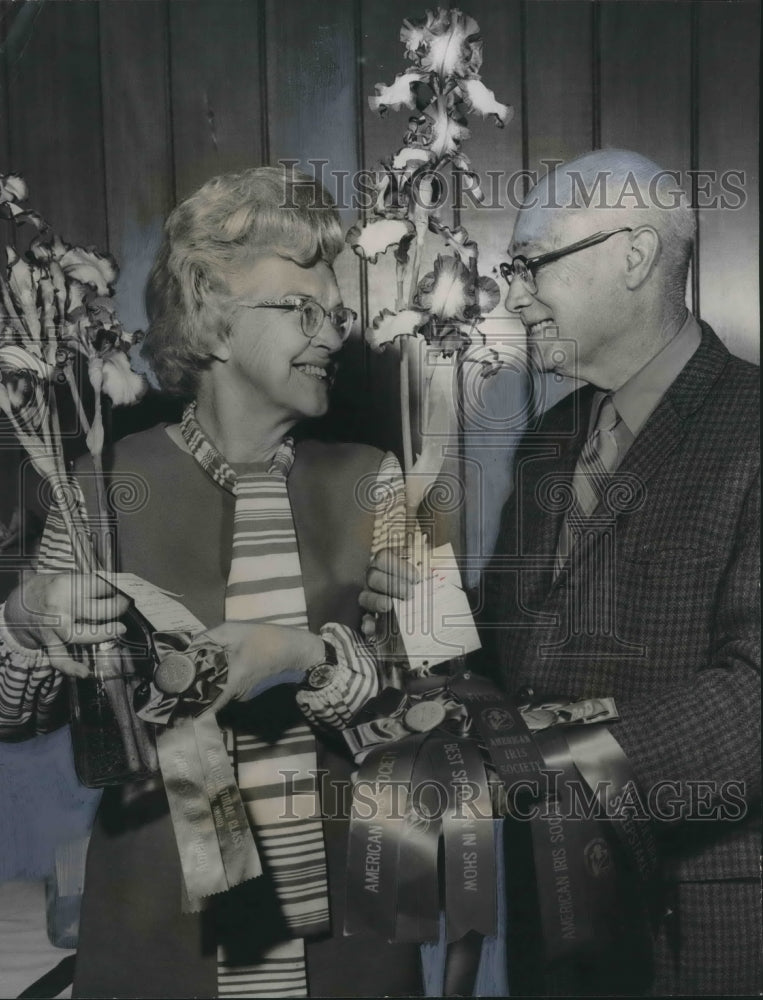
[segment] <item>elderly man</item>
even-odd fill
[[[554,371],[588,383],[549,410],[516,449],[514,493],[504,508],[495,554],[485,578],[481,615],[488,666],[509,694],[525,687],[566,699],[613,696],[620,718],[608,727],[625,754],[651,814],[662,859],[662,889],[650,993],[684,995],[757,993],[760,987],[759,801],[760,794],[758,370],[730,354],[713,331],[686,311],[685,293],[695,222],[672,177],[637,153],[598,150],[558,169],[532,189],[519,213],[504,274],[509,284],[507,307],[521,318],[526,330],[531,357],[542,371]],[[608,992],[589,970],[560,980],[540,975],[527,986],[541,991]],[[388,592],[395,586],[379,567],[369,573],[369,587]],[[385,606],[367,598],[370,609]]]

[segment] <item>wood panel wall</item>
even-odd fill
[[[400,146],[407,114],[372,115],[366,103],[376,81],[390,82],[404,66],[398,32],[403,18],[425,13],[407,0],[46,0],[0,4],[0,172],[19,171],[29,182],[33,202],[69,240],[109,247],[121,263],[120,308],[128,326],[143,326],[142,290],[164,217],[172,205],[212,174],[282,159],[323,161],[351,176]],[[665,0],[464,0],[462,6],[480,22],[484,38],[483,78],[500,99],[515,105],[516,117],[504,131],[477,120],[466,148],[483,177],[490,171],[538,170],[546,158],[567,159],[599,145],[634,147],[670,168],[742,171],[743,204],[738,208],[698,210],[699,233],[691,301],[737,354],[756,359],[758,350],[757,183],[759,3],[750,0],[679,2]],[[492,542],[498,506],[508,487],[508,455],[527,402],[522,378],[509,372],[478,388],[466,422],[461,470],[468,484],[467,548],[479,561]],[[370,358],[359,338],[350,345],[334,426],[383,446],[398,447],[395,357]],[[366,319],[389,301],[390,262],[367,268],[347,251],[337,265],[346,300]],[[465,209],[458,218],[480,242],[484,272],[497,264],[509,240],[515,209]],[[517,336],[517,325],[499,309],[487,326],[489,337]],[[342,214],[349,225],[358,215],[350,208]],[[149,406],[141,419],[156,417]]]

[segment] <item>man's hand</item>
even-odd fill
[[[94,574],[62,574],[30,573],[8,598],[5,608],[6,625],[18,643],[31,649],[45,648],[52,666],[68,676],[88,677],[89,667],[72,658],[66,648],[67,644],[90,645],[111,640],[124,633],[126,627],[117,621],[129,608],[131,601],[106,580]]]
[[[367,637],[375,634],[375,624],[374,615],[389,612],[393,606],[393,598],[408,600],[413,594],[413,587],[419,579],[419,574],[414,565],[400,556],[395,550],[388,548],[378,553],[372,560],[366,574],[366,587],[359,596],[359,604],[368,613],[363,617],[362,630]]]

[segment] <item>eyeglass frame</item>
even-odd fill
[[[265,301],[253,303],[237,301],[236,305],[243,308],[254,309],[275,309],[285,311],[298,311],[300,315],[300,327],[302,333],[310,343],[318,336],[328,318],[331,325],[340,338],[342,345],[346,342],[358,317],[357,313],[349,307],[341,306],[327,311],[316,299],[309,296],[304,296],[302,301],[290,303],[286,302],[275,302]],[[305,306],[309,303],[315,304],[323,314],[323,319],[314,333],[310,334],[304,328]],[[352,317],[345,333],[339,328],[331,317],[340,311]]]
[[[535,273],[539,268],[562,258],[568,255],[601,243],[618,233],[634,231],[634,227],[622,227],[609,231],[601,231],[581,240],[562,248],[529,258],[519,255],[514,256],[510,261],[501,262],[498,270],[510,288],[514,277],[519,278],[532,294],[537,294],[537,283]],[[525,278],[514,272],[514,265],[518,261],[522,264],[532,280],[531,284],[527,282]]]

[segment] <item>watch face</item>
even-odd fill
[[[333,679],[336,673],[336,665],[325,662],[314,665],[307,673],[306,680],[308,687],[314,690],[319,690],[329,685]]]

